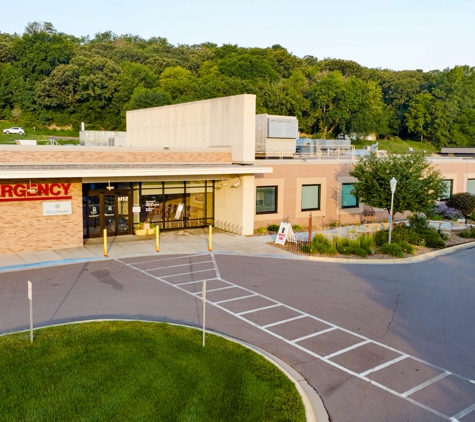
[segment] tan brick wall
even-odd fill
[[[43,201],[0,202],[0,254],[6,254],[30,251],[50,250],[60,248],[79,247],[83,246],[82,199],[82,185],[80,179],[59,179],[53,181],[60,183],[71,183],[69,193],[72,197],[72,215],[43,216]],[[32,179],[30,183],[52,183],[52,180]],[[24,183],[24,181],[8,180],[1,180],[2,184]]]
[[[13,146],[9,148],[4,147],[0,149],[0,163],[36,163],[34,164],[47,163],[51,164],[58,163],[232,163],[232,155],[230,151],[209,152],[201,151],[139,151],[103,149],[98,147],[93,150],[85,150],[81,147],[31,147],[33,148]]]

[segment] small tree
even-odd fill
[[[451,208],[453,208],[461,212],[463,216],[467,219],[475,210],[475,195],[465,192],[463,193],[458,193],[454,194],[446,201],[446,205]]]
[[[431,166],[422,152],[409,155],[390,155],[378,158],[375,153],[362,157],[349,173],[349,174],[357,179],[352,193],[362,202],[370,206],[390,211],[391,205],[390,179],[394,177],[397,181],[397,186],[394,198],[393,214],[408,211],[415,213],[420,212],[427,212],[433,205],[436,200],[442,196],[445,186],[441,174]]]

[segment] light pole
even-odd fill
[[[391,237],[393,221],[392,222],[393,216],[393,209],[394,195],[396,188],[397,184],[397,180],[393,177],[390,181],[391,197],[391,202],[390,213],[389,220],[390,218],[389,225],[389,236],[388,243],[391,244]]]

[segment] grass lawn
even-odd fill
[[[403,154],[407,154],[409,151],[409,147],[414,148],[414,151],[425,151],[429,155],[432,153],[440,152],[440,148],[438,148],[434,145],[429,142],[406,141],[402,140],[380,140],[376,141],[352,141],[352,145],[354,145],[356,149],[361,149],[365,146],[375,144],[373,143],[378,142],[378,150],[385,150],[389,153]]]
[[[207,334],[206,347],[202,348],[202,332],[197,330],[165,324],[115,321],[77,324],[46,328],[35,331],[34,343],[30,343],[29,332],[0,336],[0,420],[5,421],[218,421],[305,421],[305,410],[294,384],[269,361],[245,347],[217,336]]]
[[[15,144],[15,140],[37,140],[38,145],[46,144],[51,136],[79,137],[78,131],[68,130],[48,130],[26,126],[22,126],[21,124],[5,121],[0,121],[0,144]],[[26,133],[22,135],[18,134],[4,134],[3,130],[14,126],[19,126],[24,129]],[[79,144],[79,140],[59,140],[58,143],[63,144]]]

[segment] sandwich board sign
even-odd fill
[[[289,223],[282,222],[280,225],[275,242],[275,244],[285,245],[288,236],[293,236],[293,232],[291,224]]]

